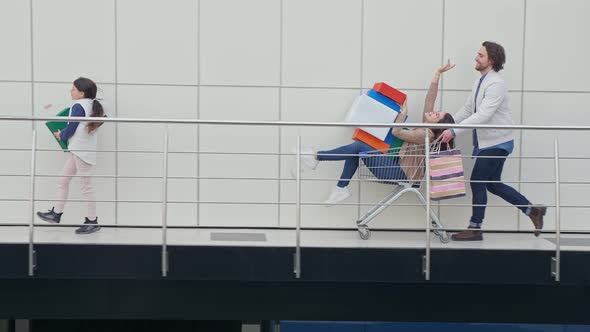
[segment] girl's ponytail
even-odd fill
[[[104,117],[104,111],[103,107],[97,99],[94,99],[92,103],[92,108],[91,117]],[[86,127],[89,133],[91,133],[95,131],[99,126],[103,124],[103,122],[91,122],[86,125],[88,126]]]

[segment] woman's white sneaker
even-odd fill
[[[350,190],[346,187],[340,187],[336,186],[332,191],[329,197],[324,203],[328,205],[331,205],[339,203],[345,200],[351,196],[351,194]]]
[[[301,160],[301,171],[310,170],[315,170],[319,162],[319,161],[315,159],[316,153],[316,149],[308,146],[302,148],[300,156]],[[291,174],[293,178],[296,178],[297,172],[297,167],[291,169]],[[291,150],[295,155],[296,149]]]
[[[303,165],[312,170],[315,170],[319,162],[316,158],[316,149],[313,148],[308,146],[309,147],[303,147],[301,153],[301,160]]]

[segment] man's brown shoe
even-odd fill
[[[529,216],[535,228],[535,230],[534,234],[537,238],[539,236],[541,232],[540,231],[543,227],[544,220],[543,222],[543,220],[546,213],[547,208],[544,206],[533,206],[530,211]]]
[[[463,231],[452,235],[451,237],[453,241],[482,241],[483,239],[483,233],[480,228],[469,228]]]

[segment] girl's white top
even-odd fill
[[[77,156],[85,162],[92,165],[96,164],[97,133],[98,130],[93,131],[92,133],[88,133],[87,126],[90,122],[80,122],[76,129],[75,133],[72,135],[68,141],[68,147],[69,151]],[[86,98],[75,101],[70,108],[70,115],[74,105],[77,104],[81,105],[85,113],[85,117],[90,117],[92,113],[92,108],[93,100]]]

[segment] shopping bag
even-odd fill
[[[453,198],[461,197],[466,195],[464,179],[464,171],[460,149],[455,148],[447,150],[440,150],[440,144],[435,144],[435,148],[431,149],[429,171],[430,169],[430,196],[431,200],[436,201]]]
[[[46,122],[46,125],[54,139],[55,139],[60,146],[62,150],[67,151],[68,149],[68,143],[60,140],[55,137],[54,133],[58,131],[63,131],[66,127],[68,123],[67,121],[61,122],[63,121],[48,121],[50,122]],[[68,107],[59,112],[56,116],[65,116],[65,117],[69,116],[70,110],[70,108]]]

